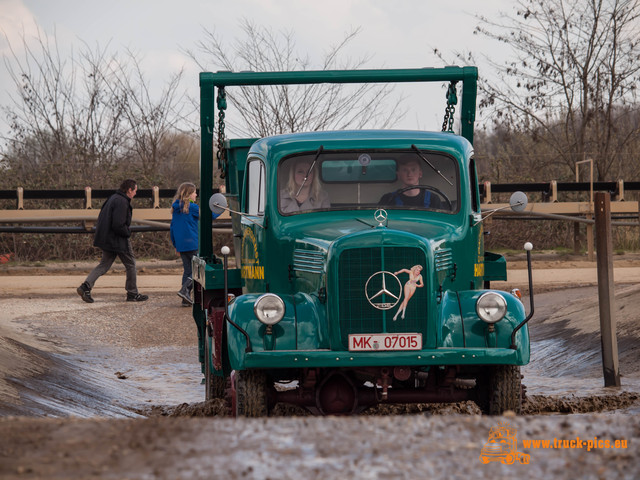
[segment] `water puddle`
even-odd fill
[[[73,416],[86,418],[98,416],[107,417],[139,417],[142,409],[148,405],[174,405],[199,402],[204,398],[204,387],[201,383],[202,376],[199,370],[199,364],[185,361],[185,354],[197,360],[197,354],[191,349],[169,347],[140,349],[133,355],[106,351],[94,352],[90,355],[52,353],[34,350],[23,344],[24,349],[31,350],[30,355],[46,365],[46,373],[34,376],[4,379],[20,392],[20,400],[0,402],[0,415],[52,416],[57,417]]]

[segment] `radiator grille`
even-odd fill
[[[395,247],[376,247],[374,248],[350,249],[342,252],[339,262],[338,283],[339,309],[339,324],[343,346],[348,347],[348,335],[352,333],[388,333],[411,332],[424,333],[426,325],[426,292],[428,288],[427,282],[425,255],[419,248]],[[409,270],[415,265],[421,265],[424,288],[417,288],[407,305],[404,320],[399,315],[395,322],[393,318],[404,299],[404,291],[409,275],[405,272],[398,273],[399,284],[390,275],[386,276],[387,288],[394,293],[401,293],[399,302],[393,307],[387,310],[381,310],[374,307],[367,299],[365,288],[368,279],[377,272],[384,271],[393,273],[404,269]],[[376,276],[368,285],[369,295],[372,296],[381,289],[380,276]],[[392,303],[394,299],[380,296],[381,301]]]

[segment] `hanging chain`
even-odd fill
[[[454,120],[455,106],[457,103],[457,99],[456,86],[457,82],[453,81],[449,84],[446,96],[447,100],[447,105],[445,109],[444,122],[443,120],[442,131],[444,132],[446,131],[453,132],[453,124]]]
[[[218,129],[217,150],[218,168],[220,172],[220,176],[223,180],[226,177],[228,165],[227,164],[224,145],[225,127],[225,110],[227,107],[226,94],[223,86],[218,89],[217,105],[219,113],[218,116]]]

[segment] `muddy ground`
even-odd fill
[[[640,440],[640,343],[638,336],[640,293],[640,260],[632,256],[616,259],[616,299],[622,389],[602,388],[597,292],[592,276],[595,265],[580,258],[545,258],[537,261],[536,276],[536,313],[531,325],[532,361],[523,371],[527,394],[523,417],[482,417],[472,401],[456,405],[383,408],[355,418],[312,418],[279,406],[275,413],[284,417],[254,420],[226,418],[226,407],[220,402],[205,403],[193,321],[175,293],[180,271],[176,262],[153,262],[141,265],[140,285],[151,301],[138,304],[124,302],[123,279],[118,273],[102,278],[94,290],[96,304],[84,304],[74,291],[87,265],[40,265],[0,270],[0,478],[407,478],[513,478],[640,478],[638,447]],[[531,456],[529,465],[481,464],[479,457],[491,427],[503,422],[518,428],[519,449]],[[523,439],[592,440],[596,437],[604,441],[627,440],[626,448],[537,448],[523,445]],[[526,291],[522,258],[511,258],[508,282],[495,286],[507,289],[517,286]]]

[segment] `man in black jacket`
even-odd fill
[[[123,181],[119,189],[103,204],[97,221],[94,242],[94,246],[99,247],[103,252],[101,261],[89,274],[82,285],[77,288],[77,292],[86,303],[94,303],[91,291],[97,279],[108,271],[117,257],[119,257],[126,269],[126,279],[125,288],[127,292],[127,301],[146,301],[149,296],[138,293],[135,258],[132,249],[130,239],[131,234],[130,227],[132,215],[131,199],[137,194],[137,184],[135,180],[129,179]]]

